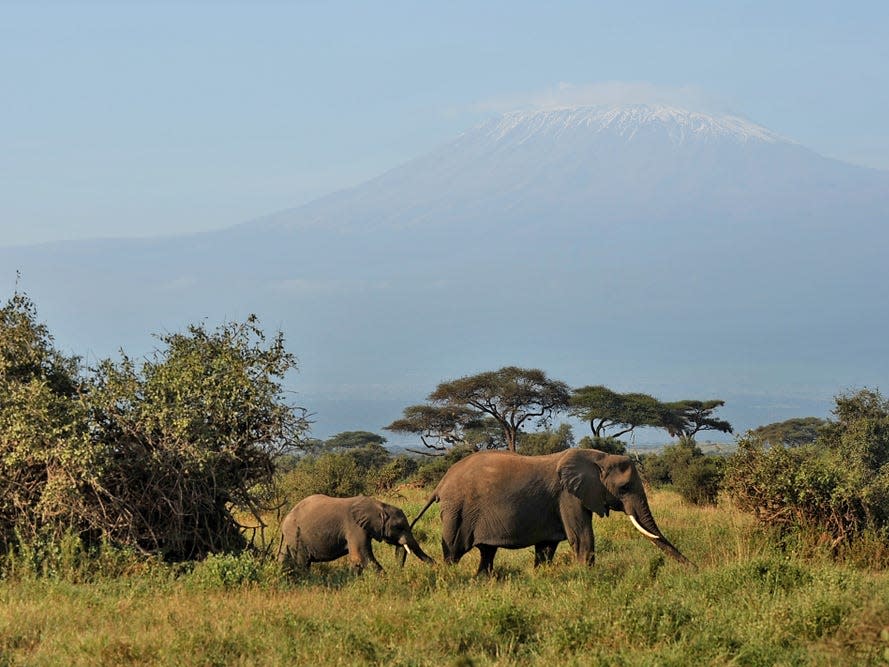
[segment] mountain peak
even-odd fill
[[[509,112],[478,127],[490,138],[497,140],[509,140],[522,143],[536,136],[557,136],[565,132],[580,131],[616,135],[630,142],[641,133],[665,132],[673,143],[680,144],[690,140],[709,142],[723,140],[731,140],[740,143],[756,142],[777,143],[788,143],[788,140],[761,126],[736,116],[724,114],[708,114],[665,105],[636,104],[617,106],[574,106]]]

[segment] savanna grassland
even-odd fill
[[[676,493],[665,490],[650,493],[652,508],[664,533],[699,567],[693,570],[674,563],[636,533],[620,512],[596,521],[597,563],[589,569],[573,564],[563,543],[552,566],[534,570],[531,549],[498,552],[495,579],[474,579],[478,553],[470,552],[457,567],[427,566],[413,558],[399,571],[390,546],[374,543],[385,573],[353,576],[344,560],[320,566],[293,580],[281,575],[276,562],[248,555],[212,557],[188,567],[110,563],[120,570],[115,576],[89,573],[74,555],[59,554],[57,572],[35,578],[22,570],[0,582],[0,664],[17,665],[285,665],[522,665],[526,664],[609,665],[825,665],[880,664],[889,658],[889,577],[883,572],[839,564],[816,551],[777,541],[756,529],[751,518],[725,505],[704,509],[685,504]],[[438,512],[428,512],[414,531],[426,550],[440,561]],[[415,517],[428,490],[407,487],[385,498]]]

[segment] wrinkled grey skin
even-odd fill
[[[567,539],[580,563],[592,565],[595,557],[592,515],[607,516],[611,509],[625,512],[650,534],[645,536],[672,557],[683,563],[691,564],[661,533],[651,513],[641,479],[629,457],[608,454],[597,450],[572,449],[559,453],[542,456],[525,456],[503,452],[478,452],[460,461],[449,469],[412,525],[437,500],[441,505],[443,555],[446,563],[455,563],[472,548],[478,548],[481,558],[477,574],[491,574],[497,549],[535,547],[535,566],[552,561],[558,543]]]
[[[280,562],[294,566],[308,568],[311,563],[331,561],[347,555],[353,568],[359,572],[369,564],[379,571],[383,569],[374,556],[371,546],[372,540],[384,541],[402,550],[408,550],[424,562],[432,562],[431,558],[423,552],[412,533],[406,517],[401,509],[366,496],[338,498],[317,494],[308,497],[298,503],[283,520],[281,526],[282,536],[277,557]]]

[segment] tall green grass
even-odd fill
[[[889,656],[889,576],[836,563],[815,552],[797,553],[756,530],[749,518],[727,508],[698,509],[684,505],[675,494],[663,491],[651,494],[652,508],[665,535],[699,566],[696,570],[676,564],[639,536],[620,513],[596,522],[597,562],[589,569],[573,563],[566,543],[560,546],[554,565],[534,570],[532,549],[498,552],[494,579],[474,579],[478,553],[472,551],[456,567],[426,566],[413,558],[399,570],[391,547],[374,544],[385,573],[354,576],[344,561],[314,566],[310,572],[291,579],[282,575],[275,562],[248,555],[212,557],[187,569],[123,570],[106,577],[10,576],[0,584],[0,664],[55,665],[286,665],[529,665],[671,665],[878,664]],[[438,512],[430,509],[415,530],[427,551],[440,558]],[[425,501],[425,491],[407,489],[404,497],[386,497],[414,517]]]

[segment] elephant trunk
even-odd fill
[[[424,552],[414,537],[410,534],[405,534],[400,538],[399,543],[396,547],[396,556],[400,566],[404,565],[407,554],[413,555],[424,562],[431,563],[435,561]]]
[[[407,554],[407,550],[401,545],[395,545],[395,558],[398,563],[399,567],[404,567],[406,560]]]
[[[627,514],[634,527],[643,535],[670,556],[679,562],[688,565],[694,565],[675,546],[666,539],[658,527],[646,502],[642,502],[637,508],[632,508],[628,509]]]

